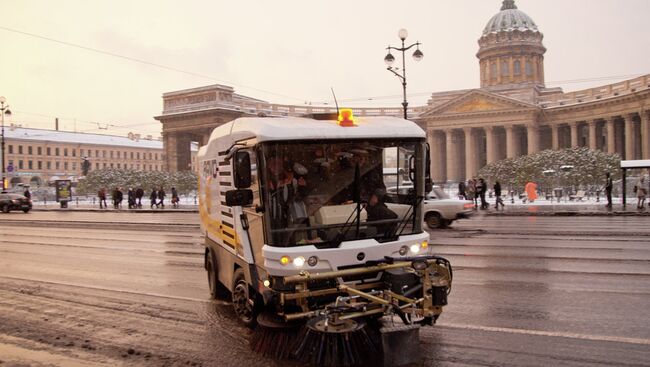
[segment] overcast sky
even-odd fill
[[[159,135],[161,125],[152,118],[162,112],[162,93],[218,83],[233,86],[238,93],[276,103],[317,104],[332,103],[331,86],[345,105],[400,106],[401,87],[397,78],[384,69],[385,46],[398,44],[397,31],[403,27],[409,31],[407,42],[421,41],[424,58],[419,64],[407,58],[409,102],[413,105],[425,105],[428,93],[479,87],[478,40],[485,25],[500,9],[501,0],[424,0],[399,2],[379,0],[180,1],[150,0],[110,1],[66,0],[18,1],[0,0],[1,17],[0,26],[0,94],[6,97],[13,114],[5,123],[12,122],[35,128],[54,128],[54,117],[59,117],[61,129],[125,135],[129,132]],[[650,29],[647,22],[650,0],[517,0],[516,5],[536,22],[543,34],[546,48],[545,67],[547,86],[560,86],[568,91],[617,82],[623,77],[650,73]],[[196,74],[200,76],[162,68],[55,42],[65,42]]]

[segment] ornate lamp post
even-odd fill
[[[4,192],[6,189],[6,170],[5,151],[5,147],[4,118],[5,114],[11,115],[11,111],[8,109],[9,105],[5,106],[6,99],[4,96],[0,96],[0,103],[1,125],[1,147],[2,181],[2,191]]]
[[[391,72],[401,80],[403,88],[403,101],[402,103],[404,115],[404,119],[407,119],[407,108],[408,104],[406,96],[406,89],[407,81],[406,83],[405,52],[415,46],[416,48],[412,56],[416,62],[422,60],[424,54],[419,49],[420,42],[417,42],[408,46],[405,46],[405,41],[408,35],[407,29],[399,29],[398,36],[401,40],[402,47],[400,48],[389,46],[387,47],[388,53],[385,57],[384,60],[387,65],[387,70]],[[391,50],[402,51],[402,72],[401,76],[398,72],[399,68],[393,68],[392,66],[396,58],[390,53]]]

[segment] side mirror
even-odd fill
[[[240,150],[236,152],[234,159],[234,184],[236,188],[241,189],[245,189],[251,187],[251,165],[250,156],[247,151]]]
[[[409,166],[409,170],[408,175],[411,182],[415,182],[415,156],[410,156],[408,161]]]
[[[226,192],[226,206],[248,206],[252,204],[253,200],[253,194],[252,190],[248,189],[243,189],[239,190],[230,190]]]

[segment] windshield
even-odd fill
[[[320,141],[293,143],[289,142],[263,144],[261,151],[265,164],[261,169],[267,233],[267,243],[276,246],[293,246],[307,244],[326,247],[336,247],[343,241],[371,238],[381,240],[391,240],[402,234],[421,233],[420,203],[417,193],[423,191],[424,158],[425,146],[423,141],[413,139],[405,141],[368,140],[342,141]],[[415,179],[411,182],[396,178],[398,172],[405,172],[405,177]]]

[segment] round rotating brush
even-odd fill
[[[372,364],[377,361],[380,355],[378,348],[372,338],[364,322],[352,320],[342,320],[334,321],[325,317],[310,319],[303,329],[295,344],[293,356],[300,361],[307,364],[317,366],[355,366]]]
[[[264,312],[257,316],[258,324],[253,333],[250,343],[251,349],[255,352],[271,358],[282,359],[292,358],[292,353],[303,322],[298,322],[290,323],[286,322],[280,317],[270,312]]]

